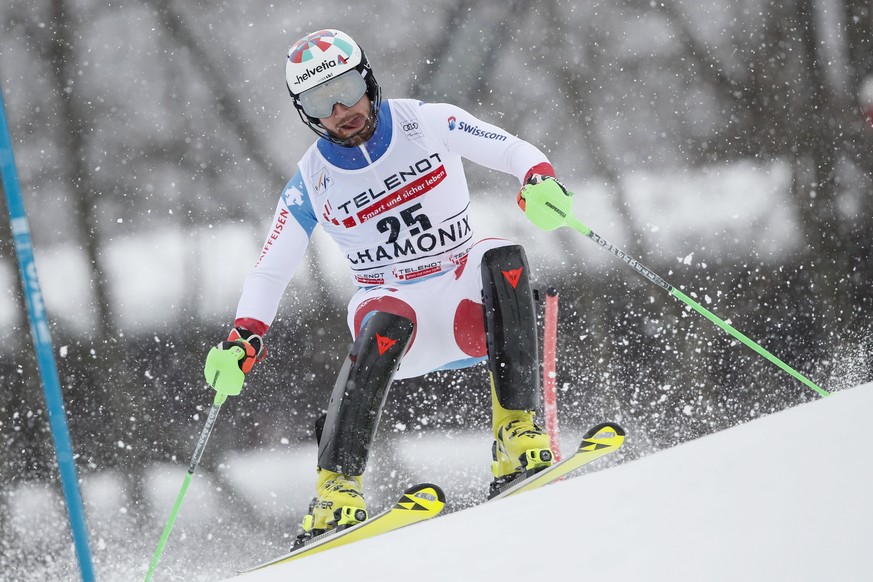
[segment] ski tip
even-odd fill
[[[430,500],[445,504],[446,498],[442,489],[437,485],[430,483],[421,483],[412,486],[405,490],[403,495],[409,497],[430,499]]]
[[[583,439],[590,439],[599,433],[610,432],[614,432],[616,436],[625,437],[625,430],[618,424],[611,422],[604,422],[593,427],[584,435]]]

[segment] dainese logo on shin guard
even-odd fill
[[[382,355],[395,344],[397,340],[392,339],[381,335],[380,334],[376,334],[377,345],[380,355]]]
[[[501,272],[513,288],[515,289],[522,274],[523,268],[518,268],[518,269],[506,271]]]

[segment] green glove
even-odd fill
[[[543,230],[550,231],[565,225],[568,217],[572,216],[572,193],[554,178],[535,174],[521,190],[518,195],[518,203],[530,221]]]

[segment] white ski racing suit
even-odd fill
[[[348,323],[354,337],[373,311],[386,311],[412,319],[416,331],[396,378],[416,377],[436,369],[465,367],[486,358],[480,264],[485,250],[513,243],[502,239],[476,240],[469,218],[470,198],[461,158],[516,176],[522,184],[533,173],[555,176],[546,156],[534,146],[476,118],[457,106],[402,99],[383,100],[374,136],[358,147],[343,147],[322,138],[312,145],[298,163],[298,170],[282,192],[270,230],[256,266],[247,277],[237,309],[236,324],[263,335],[276,316],[281,296],[301,262],[314,229],[319,224],[346,255],[354,282],[360,287],[348,306]]]

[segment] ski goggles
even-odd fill
[[[327,118],[332,115],[333,107],[337,102],[347,107],[353,107],[363,96],[367,89],[365,80],[357,70],[351,70],[301,93],[298,99],[303,110],[308,116],[320,119]]]

